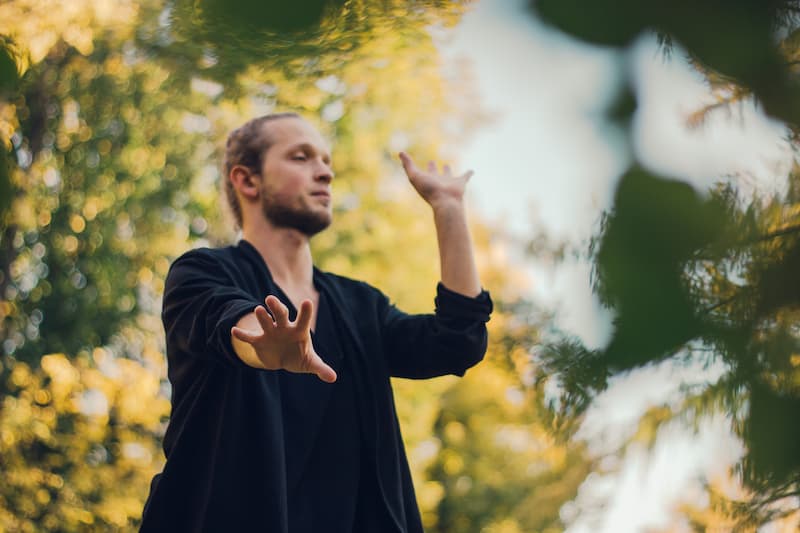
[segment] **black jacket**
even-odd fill
[[[317,379],[306,380],[302,391],[281,385],[280,371],[257,370],[244,364],[235,354],[230,343],[230,330],[242,316],[254,310],[270,294],[281,295],[259,253],[245,240],[233,247],[191,250],[174,262],[166,280],[162,314],[167,340],[168,376],[172,386],[172,414],[163,442],[167,461],[162,472],[153,479],[140,531],[296,532],[288,520],[288,502],[304,468],[331,387]],[[470,299],[438,285],[435,314],[408,315],[395,308],[381,292],[367,284],[314,269],[314,283],[326,294],[341,321],[343,350],[353,368],[366,453],[375,466],[380,492],[392,527],[387,531],[420,532],[422,527],[395,410],[390,377],[426,378],[448,374],[460,375],[483,358],[487,344],[486,322],[493,306],[487,292]],[[294,320],[296,311],[290,302],[282,298]],[[338,361],[326,361],[336,370]]]

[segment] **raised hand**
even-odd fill
[[[459,176],[453,175],[449,166],[444,164],[441,172],[437,170],[436,164],[430,161],[427,171],[420,170],[408,154],[401,152],[399,156],[410,182],[423,199],[432,207],[439,249],[441,272],[441,280],[445,287],[468,297],[475,297],[482,291],[476,265],[465,211],[464,194],[467,183],[473,174],[471,170]]]
[[[290,322],[288,309],[277,297],[270,295],[264,301],[270,312],[269,314],[264,307],[258,306],[253,312],[261,331],[234,326],[231,331],[233,337],[251,346],[264,368],[272,370],[283,369],[291,372],[316,374],[323,381],[331,383],[337,379],[335,371],[322,360],[315,350],[311,341],[310,326],[313,313],[313,303],[309,300],[305,300],[301,303],[295,322]]]
[[[419,169],[415,164],[410,156],[404,152],[400,152],[399,156],[409,180],[415,189],[426,202],[435,208],[444,203],[462,203],[467,183],[474,172],[468,171],[458,176],[453,175],[449,165],[443,165],[441,172],[437,169],[437,165],[433,161],[429,162],[426,171]]]

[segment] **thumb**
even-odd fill
[[[403,167],[407,175],[410,176],[414,174],[417,170],[415,165],[413,161],[409,155],[403,151],[398,154],[401,161]]]
[[[315,374],[323,381],[327,383],[332,383],[336,381],[337,375],[335,371],[321,359],[318,354],[314,353],[308,367],[309,373]]]

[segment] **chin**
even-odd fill
[[[309,237],[312,237],[328,228],[332,222],[332,217],[328,217],[323,219],[323,218],[318,219],[316,224],[312,225],[308,225],[305,229],[305,231],[301,230],[305,234]]]
[[[318,210],[290,208],[277,204],[266,204],[263,211],[266,218],[276,227],[291,229],[296,230],[305,235],[311,237],[327,228],[332,223],[332,213],[330,209]]]

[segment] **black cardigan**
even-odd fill
[[[282,295],[260,254],[245,240],[233,247],[191,250],[174,262],[166,279],[162,316],[167,340],[168,377],[172,385],[172,413],[163,444],[167,460],[162,472],[154,477],[143,515],[141,531],[237,531],[294,532],[287,515],[287,500],[302,474],[331,387],[319,380],[306,380],[302,391],[280,388],[279,372],[255,369],[243,364],[231,347],[230,330],[242,316],[254,310],[268,294]],[[422,528],[395,409],[389,377],[426,378],[448,374],[460,375],[483,358],[487,344],[486,322],[493,306],[487,292],[472,299],[438,286],[435,314],[409,315],[395,308],[381,292],[367,284],[314,269],[314,283],[330,297],[331,307],[341,320],[343,349],[353,367],[365,452],[374,463],[381,495],[396,532],[421,532]],[[282,296],[293,320],[297,310]],[[335,369],[339,361],[326,360]]]

